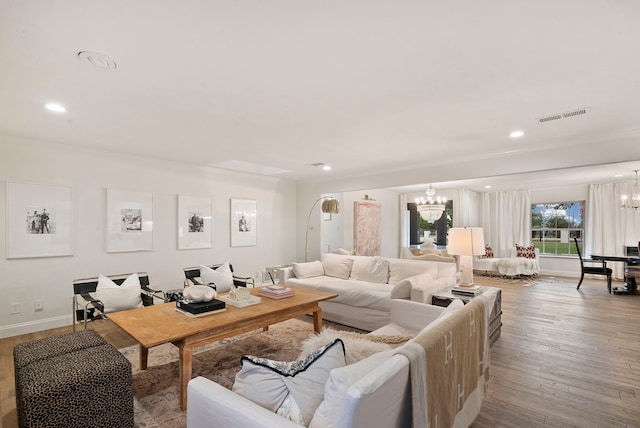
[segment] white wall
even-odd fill
[[[375,189],[359,190],[350,192],[332,193],[325,183],[319,182],[317,183],[306,183],[299,185],[297,194],[298,208],[297,219],[298,223],[297,250],[296,262],[304,260],[305,246],[305,229],[309,212],[315,200],[322,195],[331,196],[340,200],[340,214],[334,215],[332,221],[321,222],[320,210],[316,207],[310,220],[308,261],[319,260],[322,251],[327,249],[334,250],[341,247],[350,250],[354,247],[353,242],[354,202],[362,199],[366,193],[382,205],[382,255],[388,257],[398,257],[400,242],[400,222],[399,201],[400,195],[396,192],[383,189]],[[321,234],[315,231],[323,231]]]
[[[183,287],[182,267],[231,261],[237,274],[251,276],[267,267],[292,261],[296,254],[296,184],[292,181],[123,155],[78,149],[63,145],[0,136],[0,210],[3,214],[0,223],[0,338],[71,324],[72,279],[139,271],[148,271],[152,287],[165,290]],[[6,259],[6,208],[5,204],[6,180],[73,187],[74,255],[69,257]],[[106,188],[152,192],[154,221],[153,252],[105,253]],[[211,249],[177,250],[177,194],[197,196],[211,196],[213,200],[213,245]],[[249,247],[230,247],[230,198],[257,199],[257,245]],[[44,311],[34,312],[33,306],[34,299],[44,299]],[[20,302],[20,314],[10,314],[11,302]]]

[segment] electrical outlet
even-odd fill
[[[20,302],[12,302],[10,305],[10,314],[19,314],[20,312]]]
[[[38,299],[34,300],[34,311],[43,311],[43,300],[41,299]]]

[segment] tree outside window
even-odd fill
[[[572,201],[568,202],[564,202],[533,204],[531,216],[532,222],[532,239],[533,245],[537,247],[541,254],[578,256],[576,250],[573,240],[574,237],[578,239],[578,244],[582,252],[584,225],[583,221],[584,215],[585,201]]]

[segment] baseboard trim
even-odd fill
[[[70,315],[64,315],[45,319],[32,321],[4,326],[0,326],[0,338],[4,338],[51,329],[70,325],[71,317]]]

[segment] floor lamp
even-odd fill
[[[340,204],[339,204],[338,200],[332,198],[332,197],[323,196],[317,199],[310,210],[306,227],[305,246],[305,262],[309,261],[308,260],[308,248],[309,226],[311,217],[313,210],[320,201],[324,201],[321,206],[322,213],[335,214],[339,213]]]
[[[473,256],[485,254],[485,246],[483,234],[483,229],[478,227],[465,227],[463,228],[452,228],[449,230],[448,239],[447,253],[453,255],[458,255],[460,258],[460,282],[459,286],[464,287],[473,287]]]

